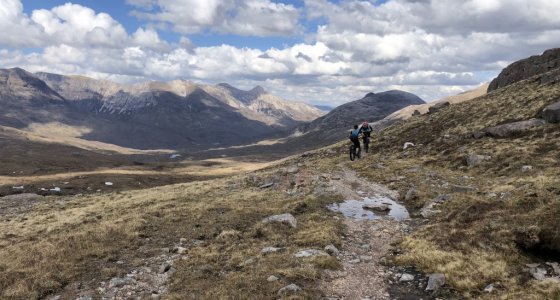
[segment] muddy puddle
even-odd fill
[[[345,217],[363,220],[373,220],[388,217],[397,220],[402,220],[409,219],[410,216],[406,208],[388,197],[378,197],[372,198],[368,197],[364,197],[363,200],[346,200],[340,203],[334,203],[327,206],[329,210],[342,213]],[[384,204],[389,206],[389,211],[385,212],[379,212],[362,208],[366,204],[374,205],[377,204]]]

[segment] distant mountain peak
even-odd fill
[[[266,91],[262,86],[258,85],[249,91],[252,93],[259,94],[267,93],[266,92]]]
[[[364,98],[371,97],[375,95],[375,93],[371,92],[367,93],[364,97]]]

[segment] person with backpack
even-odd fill
[[[373,131],[373,129],[371,125],[369,125],[367,121],[364,121],[359,128],[360,128],[360,130],[363,134],[363,141],[366,152],[367,154],[369,145],[371,132]]]
[[[352,141],[356,149],[356,151],[361,151],[360,141],[359,139],[359,135],[361,131],[361,127],[359,127],[356,123],[353,127],[354,129],[350,131],[349,139]]]

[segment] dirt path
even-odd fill
[[[372,217],[359,213],[353,217],[341,216],[348,230],[341,248],[339,258],[344,267],[339,271],[329,271],[326,278],[320,283],[320,287],[327,299],[388,299],[393,298],[389,293],[389,279],[390,273],[387,268],[381,265],[381,259],[391,251],[393,242],[401,238],[408,228],[407,220],[398,221],[389,216]],[[398,193],[387,188],[367,181],[359,177],[341,163],[341,180],[332,181],[333,188],[347,200],[359,200],[365,197],[372,199],[386,198],[397,199]]]

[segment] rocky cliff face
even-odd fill
[[[541,55],[536,55],[513,63],[504,69],[502,71],[490,84],[488,88],[488,93],[499,88],[504,87],[533,76],[545,73],[554,69],[560,68],[560,48],[548,49]]]

